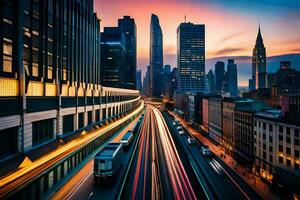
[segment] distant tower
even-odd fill
[[[221,92],[222,90],[222,85],[224,80],[224,76],[225,70],[224,72],[225,64],[225,63],[221,61],[217,61],[219,62],[216,62],[215,67],[215,88],[217,92]]]
[[[179,73],[179,90],[183,92],[200,92],[205,90],[205,24],[194,24],[189,22],[187,23],[182,23],[178,26],[177,31],[177,65]]]
[[[238,96],[238,90],[237,73],[237,66],[234,62],[234,59],[228,59],[227,70],[228,76],[229,92],[231,97],[235,97]]]
[[[158,16],[153,14],[151,15],[150,34],[150,92],[150,96],[156,97],[160,97],[161,93],[161,84],[160,79],[163,68],[163,36],[158,17]]]
[[[252,65],[252,83],[254,85],[250,88],[254,89],[267,88],[267,80],[266,61],[266,51],[264,46],[263,39],[261,34],[260,25],[259,28],[255,46],[253,50]]]

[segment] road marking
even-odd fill
[[[82,186],[83,182],[84,184],[85,182],[89,177],[90,176],[92,175],[93,171],[94,170],[91,170],[84,179],[77,184],[73,189],[74,190],[70,190],[72,191],[68,194],[66,199],[68,200],[72,199],[71,198],[78,189],[78,188]],[[89,198],[91,196],[90,194]]]

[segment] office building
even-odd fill
[[[212,97],[208,99],[209,118],[209,137],[213,139],[216,143],[221,144],[222,142],[222,99],[221,97],[217,98],[216,97]]]
[[[102,86],[115,87],[127,88],[126,77],[127,73],[126,64],[125,41],[124,34],[120,28],[116,27],[104,27],[104,31],[101,34],[101,82]]]
[[[42,156],[49,151],[48,144],[53,149],[62,144],[60,139],[66,137],[102,121],[111,118],[132,108],[140,101],[138,91],[132,90],[113,89],[100,86],[100,22],[93,10],[93,1],[51,1],[21,0],[16,1],[2,0],[0,6],[1,13],[0,18],[0,103],[0,160],[21,160],[27,155],[34,153],[35,157]],[[115,101],[114,105],[108,104],[113,98]],[[123,101],[131,98],[132,102]],[[118,98],[122,97],[122,101]]]
[[[121,19],[118,19],[118,26],[122,31],[124,35],[125,39],[125,52],[126,62],[125,66],[126,72],[124,79],[125,88],[133,89],[137,89],[136,84],[136,76],[135,78],[136,73],[137,51],[137,47],[136,36],[137,38],[136,29],[136,25],[134,19],[129,16],[125,16]]]
[[[235,102],[241,99],[239,98],[224,98],[222,104],[222,126],[223,140],[222,144],[224,148],[226,153],[232,156],[233,156],[234,148],[234,118]]]
[[[294,116],[284,115],[281,110],[271,110],[269,111],[259,112],[254,115],[254,142],[255,164],[255,173],[273,185],[273,188],[280,191],[283,188],[299,195],[300,181],[300,121],[298,120],[300,116]],[[282,187],[278,187],[279,184]]]
[[[263,39],[261,33],[260,26],[258,32],[258,33],[255,46],[254,45],[252,60],[252,82],[250,83],[254,84],[249,88],[252,90],[264,88],[267,88],[267,69],[266,62],[267,64],[266,57],[266,50],[264,46]]]
[[[234,97],[238,96],[238,90],[237,73],[237,65],[235,64],[233,59],[228,59],[227,69],[228,79],[228,86],[230,97]]]
[[[196,24],[190,23],[181,23],[177,29],[177,65],[179,72],[179,90],[183,92],[204,92],[205,88],[205,25]]]
[[[225,63],[221,61],[217,61],[219,62],[216,62],[215,67],[215,87],[217,92],[221,92],[222,90],[222,89],[224,78],[225,68],[224,70],[225,64]]]
[[[208,87],[207,89],[208,93],[212,93],[215,92],[215,76],[212,70],[209,70],[208,74],[206,75],[207,83],[207,87]]]
[[[266,110],[271,108],[264,103],[250,99],[244,99],[235,102],[234,119],[234,158],[240,162],[243,165],[251,170],[254,163],[254,143],[253,128],[254,126],[253,117],[255,113],[261,111]]]
[[[141,94],[142,92],[142,70],[140,69],[136,71],[136,89],[140,91]]]
[[[163,68],[163,36],[161,28],[159,23],[159,19],[157,15],[153,14],[151,15],[150,32],[150,92],[151,96],[156,97],[160,97],[161,95],[161,89],[162,91],[160,79]]]

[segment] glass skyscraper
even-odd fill
[[[190,23],[181,23],[177,30],[177,66],[179,69],[179,90],[183,92],[199,92],[205,90],[205,25],[196,24]]]
[[[150,95],[154,97],[160,97],[162,91],[160,79],[163,69],[163,36],[161,28],[159,22],[158,16],[157,16],[153,14],[151,15],[150,34]]]

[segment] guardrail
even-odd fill
[[[95,130],[90,133],[82,133],[88,135],[78,141],[71,141],[48,155],[38,160],[31,165],[20,170],[0,180],[0,198],[13,199],[38,199],[43,198],[45,194],[49,192],[53,187],[61,183],[61,181],[65,178],[77,167],[84,162],[86,157],[98,150],[98,148],[113,136],[115,132],[124,127],[139,115],[145,107],[141,102],[140,106],[126,116],[102,128]]]

